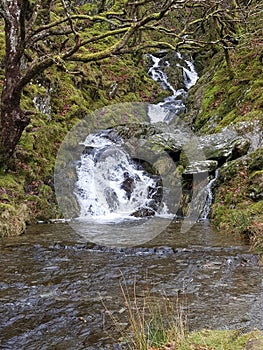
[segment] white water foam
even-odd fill
[[[189,89],[196,84],[196,83],[199,78],[198,73],[197,73],[193,64],[191,61],[185,60],[186,63],[189,68],[189,69],[186,68],[182,66],[184,79],[184,83],[186,88]]]
[[[219,170],[217,169],[216,169],[214,178],[210,180],[206,187],[205,186],[204,190],[206,193],[206,201],[202,212],[199,220],[207,220],[210,212],[212,203],[213,201],[213,197],[212,188],[214,183],[217,179],[219,174]]]
[[[105,138],[103,134],[97,134],[88,136],[84,143],[87,150],[82,155],[79,163],[77,167],[77,173],[78,179],[75,192],[81,211],[80,218],[89,217],[103,218],[107,220],[129,217],[134,212],[142,207],[148,208],[151,204],[153,192],[156,190],[156,180],[151,177],[133,161],[127,153],[117,144]]]
[[[176,90],[169,81],[167,76],[162,69],[164,59],[155,56],[150,54],[148,56],[153,63],[152,67],[148,71],[149,76],[155,81],[160,83],[163,89],[171,91],[172,95],[165,98],[163,102],[161,102],[154,107],[149,107],[148,112],[149,117],[152,123],[161,122],[170,122],[171,111],[173,116],[186,109],[185,102],[187,95],[187,91],[190,87],[194,86],[198,79],[198,75],[192,62],[184,59],[180,53],[176,53],[177,58],[182,61],[182,64],[177,64],[182,70],[184,80],[184,84],[185,88],[183,88]],[[170,65],[168,61],[165,61],[165,67]],[[159,108],[158,107],[162,107],[163,111]],[[184,67],[187,66],[188,68]]]

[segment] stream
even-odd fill
[[[68,224],[47,224],[30,226],[26,234],[19,237],[3,239],[0,246],[0,261],[1,265],[0,280],[0,311],[1,315],[0,336],[1,349],[68,349],[72,350],[85,349],[114,349],[119,336],[107,313],[111,313],[121,322],[127,322],[127,312],[119,283],[124,284],[131,293],[136,280],[136,295],[139,300],[143,300],[143,292],[148,291],[154,296],[174,298],[178,295],[183,295],[190,330],[205,328],[220,329],[240,329],[247,331],[256,327],[262,330],[263,312],[262,268],[258,264],[257,257],[249,252],[249,246],[238,237],[228,236],[213,230],[208,222],[201,222],[194,225],[186,235],[180,231],[180,223],[172,222],[159,236],[141,247],[129,248],[109,248],[88,244],[75,233]]]
[[[81,157],[74,164],[77,181],[72,184],[63,182],[68,176],[58,171],[59,180],[56,195],[61,190],[62,201],[69,202],[69,213],[73,204],[66,199],[74,198],[79,209],[75,222],[31,225],[23,236],[2,238],[0,242],[0,349],[9,350],[61,349],[74,350],[92,350],[121,349],[119,327],[128,328],[128,311],[121,289],[121,285],[140,304],[144,303],[145,295],[149,293],[161,301],[167,298],[175,303],[179,300],[187,320],[189,330],[208,329],[236,329],[247,331],[257,328],[263,330],[263,289],[262,270],[257,255],[251,253],[248,242],[239,236],[227,235],[214,229],[207,219],[212,201],[212,187],[217,175],[217,170],[209,182],[199,182],[206,192],[201,201],[200,216],[190,215],[186,221],[178,218],[170,208],[164,180],[154,174],[147,173],[136,157],[130,158],[125,149],[121,148],[124,139],[109,129],[88,135],[83,141]],[[198,79],[193,64],[177,54],[184,79],[184,88],[175,89],[159,64],[169,65],[164,56],[159,57],[149,56],[152,62],[149,75],[172,93],[162,103],[149,106],[148,119],[153,123],[163,122],[169,124],[171,116],[184,111],[188,90]],[[67,197],[69,188],[72,196]],[[182,129],[178,137],[184,134]],[[170,186],[170,177],[166,181]]]

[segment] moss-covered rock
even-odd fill
[[[29,211],[26,205],[22,204],[17,206],[9,205],[11,204],[0,203],[0,237],[12,236],[16,236],[21,234],[25,231],[26,227],[26,222],[28,219],[29,215]]]

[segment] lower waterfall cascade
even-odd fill
[[[98,217],[103,216],[116,217],[121,216],[125,217],[131,215],[141,208],[145,208],[149,211],[157,210],[157,204],[155,198],[159,189],[157,178],[149,175],[145,171],[139,164],[135,162],[125,150],[121,148],[121,139],[116,143],[108,138],[108,133],[104,131],[94,135],[89,135],[85,141],[86,150],[82,156],[77,168],[78,180],[76,186],[76,193],[81,210],[80,215],[82,218],[88,216]]]

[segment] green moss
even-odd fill
[[[1,175],[0,176],[0,202],[9,203],[13,204],[17,201],[21,200],[23,198],[23,194],[24,178],[21,176],[16,176],[9,174],[3,174]]]
[[[190,333],[185,342],[186,343],[177,348],[178,350],[199,349],[224,350],[229,349],[234,350],[238,350],[249,349],[249,343],[257,344],[257,346],[253,346],[253,349],[258,350],[263,346],[263,337],[262,332],[258,331],[254,331],[244,334],[240,331],[236,330],[231,331],[219,330],[202,330],[202,331]]]
[[[35,110],[35,114],[20,141],[14,158],[10,164],[9,173],[0,176],[0,199],[4,204],[12,204],[25,201],[31,212],[32,220],[57,216],[57,209],[52,189],[53,168],[58,148],[68,131],[81,119],[103,106],[128,101],[143,101],[152,102],[161,100],[167,93],[160,88],[159,84],[152,81],[147,75],[147,61],[141,54],[133,56],[111,57],[100,62],[87,64],[58,62],[39,77],[41,86],[36,79],[24,89],[21,108]],[[195,130],[202,132],[220,131],[224,126],[241,121],[255,119],[262,120],[263,97],[262,90],[262,64],[258,58],[260,51],[254,34],[241,36],[240,43],[231,53],[231,59],[236,79],[229,79],[223,57],[219,47],[199,53],[203,74],[198,83],[203,88],[190,90],[198,93],[198,98],[189,96],[192,101],[199,100],[200,106],[195,114]],[[215,221],[218,217],[225,222],[241,222],[244,214],[248,215],[248,221],[260,216],[258,199],[260,194],[259,172],[262,168],[263,153],[259,151],[249,157],[246,179],[238,173],[244,171],[242,162],[234,163],[220,175],[222,181],[216,199],[214,209]],[[44,115],[37,111],[33,102],[36,95],[43,97],[48,93],[46,88],[49,84],[51,115]],[[93,14],[97,8],[96,3],[87,3],[79,7],[79,11],[84,14]],[[0,56],[4,57],[4,39],[3,20],[0,19]],[[116,38],[109,37],[99,43],[97,49],[104,50],[115,42]],[[56,20],[63,9],[61,4],[54,4],[49,15]],[[97,23],[86,35],[92,36],[105,30],[105,24]],[[110,114],[105,117],[105,125],[120,121]],[[113,6],[113,11],[123,11],[123,3],[116,1]],[[189,161],[182,152],[181,163],[186,165]],[[3,65],[0,65],[0,80],[3,80]],[[130,121],[131,117],[127,112],[126,120]],[[155,38],[161,40],[162,33]],[[256,201],[250,196],[254,192]],[[235,214],[233,210],[238,210],[240,214]],[[240,189],[238,181],[244,186]],[[197,103],[193,103],[194,109]]]
[[[263,241],[262,237],[263,233],[263,202],[262,198],[263,190],[262,147],[248,156],[246,160],[236,160],[223,167],[220,173],[218,187],[215,194],[215,199],[212,208],[212,217],[214,225],[221,230],[238,234],[244,234],[250,237],[253,244],[259,252],[263,253]]]
[[[200,133],[207,133],[220,132],[225,127],[231,124],[236,125],[237,129],[243,135],[252,131],[248,129],[249,123],[238,126],[238,122],[258,120],[262,124],[263,116],[262,112],[263,100],[262,63],[259,58],[258,39],[256,30],[248,36],[244,35],[235,49],[231,51],[231,61],[233,66],[235,78],[230,80],[227,75],[223,58],[216,64],[210,63],[204,71],[204,78],[199,80],[200,88],[193,89],[193,94],[196,94],[196,99],[201,99],[200,107],[194,112],[190,112],[190,116],[194,116],[196,130]],[[250,235],[254,241],[257,249],[263,252],[262,225],[263,220],[262,199],[262,189],[263,151],[262,147],[246,157],[229,163],[220,169],[220,173],[215,194],[215,199],[212,210],[212,218],[215,226],[233,233],[245,233]],[[257,29],[258,24],[256,20],[252,25]],[[190,97],[194,101],[195,95]]]
[[[263,120],[262,107],[263,109],[263,98],[262,63],[259,58],[258,41],[256,31],[250,36],[250,42],[246,41],[249,36],[244,35],[235,49],[231,51],[231,60],[235,75],[235,79],[229,79],[226,70],[224,61],[222,55],[217,54],[217,58],[221,56],[221,61],[216,64],[212,61],[204,71],[204,77],[208,70],[210,73],[210,80],[201,81],[197,84],[204,84],[205,88],[203,93],[201,105],[195,119],[195,129],[205,133],[218,132],[231,123],[236,123],[240,121],[247,121],[255,118]],[[257,26],[256,21],[251,26]]]
[[[248,166],[248,170],[249,168],[250,173],[254,171],[261,170],[263,170],[263,147],[261,147],[254,152],[249,155]]]
[[[263,200],[262,200],[260,201],[259,201],[255,203],[251,206],[251,211],[252,213],[257,215],[258,214],[262,214],[263,212]]]
[[[24,180],[21,178],[16,178],[10,174],[1,174],[0,177],[0,187],[7,187],[14,190],[15,191],[19,191],[21,187],[21,182]]]
[[[53,169],[58,149],[68,131],[82,119],[91,115],[92,111],[99,109],[110,104],[123,103],[127,101],[133,102],[152,101],[163,93],[158,83],[154,83],[146,74],[147,62],[141,55],[135,56],[112,57],[101,62],[84,64],[63,62],[58,66],[54,66],[45,71],[41,76],[27,85],[23,92],[21,103],[23,109],[35,110],[30,123],[23,134],[20,141],[13,159],[11,160],[9,172],[0,176],[0,201],[5,204],[25,203],[30,213],[30,222],[58,217],[60,214],[56,204],[56,200],[53,191]],[[36,110],[34,103],[34,96],[45,97],[50,94],[51,115],[46,115]],[[111,38],[101,42],[101,49],[105,48],[116,39]],[[114,119],[112,115],[105,116],[105,125],[113,123]],[[51,17],[57,18],[56,12],[62,10],[56,7],[51,10]],[[115,96],[110,94],[114,83],[118,84]],[[92,13],[94,5],[86,4],[83,8],[84,13],[87,6]],[[94,30],[100,32],[104,29],[98,24]],[[0,44],[4,39],[4,33],[0,30]],[[0,56],[4,57],[4,52],[0,51]],[[127,122],[132,117],[127,115]],[[75,73],[68,74],[64,70]],[[4,48],[4,41],[0,48]],[[1,69],[0,74],[4,74]]]

